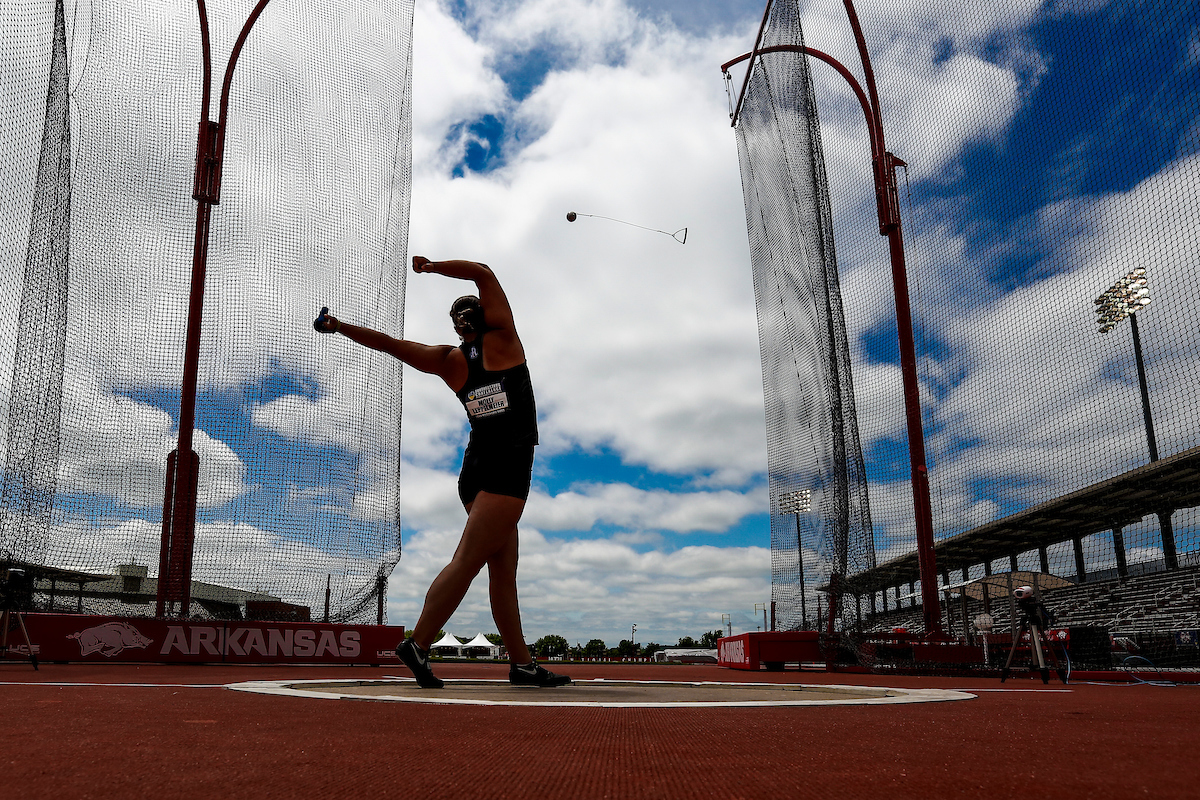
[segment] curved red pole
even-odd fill
[[[814,57],[830,65],[847,81],[862,107],[867,123],[873,157],[877,157],[882,152],[878,145],[875,114],[863,89],[851,72],[839,61],[827,53],[806,46],[792,45],[776,45],[743,54],[721,65],[722,72],[726,73],[730,67],[755,56],[779,52],[797,52]],[[731,125],[736,125],[741,104],[734,114]]]
[[[201,37],[203,69],[201,112],[201,121],[207,120],[211,94],[211,52],[206,5],[204,0],[197,0]]]
[[[863,67],[866,93],[846,67],[826,53],[802,46],[784,45],[758,48],[769,15],[770,3],[759,31],[754,50],[721,65],[724,73],[734,64],[751,59],[732,119],[732,126],[737,124],[754,60],[760,55],[773,52],[798,51],[826,62],[847,80],[863,108],[869,131],[880,234],[888,237],[893,283],[911,470],[911,481],[926,637],[942,639],[941,610],[937,590],[937,577],[933,535],[933,525],[916,364],[915,339],[913,331],[895,169],[904,163],[886,150],[877,88],[863,33],[852,0],[843,0]]]
[[[843,0],[861,58],[867,89],[874,112],[879,152],[874,167],[880,230],[889,240],[906,416],[919,569],[922,587],[922,602],[926,637],[942,639],[941,606],[937,590],[937,575],[930,493],[924,441],[915,348],[895,171],[899,162],[885,147],[878,92],[865,40],[852,0]]]
[[[220,168],[220,162],[223,157],[225,138],[225,132],[230,90],[235,67],[250,32],[270,0],[259,0],[247,19],[241,30],[232,50],[226,69],[221,93],[218,123],[218,137],[215,150],[218,161],[218,171]]]
[[[225,73],[220,102],[219,120],[215,122],[209,119],[211,96],[211,49],[205,0],[197,0],[203,64],[202,92],[193,193],[197,206],[178,428],[177,449],[168,458],[163,510],[157,607],[158,617],[174,612],[186,617],[189,610],[197,499],[199,460],[193,449],[199,355],[210,226],[212,207],[219,202],[224,133],[229,91],[236,62],[248,35],[269,0],[259,0],[243,27],[232,51]]]

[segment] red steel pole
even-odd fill
[[[914,337],[895,170],[905,163],[886,150],[877,89],[866,44],[852,0],[843,0],[859,53],[867,89],[866,94],[848,69],[826,53],[803,46],[781,45],[760,48],[762,28],[753,50],[722,65],[723,73],[734,64],[769,53],[783,51],[800,52],[828,63],[847,80],[863,107],[869,131],[880,234],[888,238],[892,275],[911,473],[911,481],[926,638],[943,638],[941,610],[937,589],[937,574],[929,484],[925,450]],[[732,125],[736,125],[753,65],[752,60],[732,118]],[[835,581],[831,578],[831,612]]]
[[[876,150],[874,169],[880,232],[888,238],[893,281],[911,471],[911,481],[926,638],[942,638],[941,611],[937,590],[937,578],[932,515],[924,441],[914,338],[895,171],[902,163],[886,150],[877,89],[865,40],[852,0],[843,0],[858,48],[873,112]]]
[[[233,71],[249,32],[270,0],[259,0],[243,26],[229,58],[220,97],[219,121],[213,122],[208,118],[211,95],[211,51],[205,0],[197,0],[203,61],[203,80],[193,193],[197,206],[179,416],[177,449],[168,458],[162,525],[159,578],[156,611],[159,618],[173,613],[185,617],[189,612],[197,504],[199,457],[193,450],[194,426],[208,249],[212,207],[219,203],[225,123]]]

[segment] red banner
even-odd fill
[[[721,638],[718,643],[718,665],[735,669],[758,670],[762,664],[777,669],[787,662],[820,662],[824,660],[819,647],[819,633],[811,631],[745,633],[731,637]]]
[[[30,613],[23,615],[33,650],[40,661],[203,663],[377,664],[400,663],[393,650],[404,638],[404,627],[257,621],[202,621],[61,614]],[[28,655],[18,628],[9,632],[10,653]]]

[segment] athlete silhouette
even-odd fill
[[[422,256],[413,256],[414,273],[433,273],[474,282],[479,293],[456,299],[449,312],[461,345],[429,345],[391,337],[372,329],[340,322],[323,308],[313,327],[321,333],[339,333],[362,345],[388,354],[421,371],[439,376],[463,403],[472,429],[457,487],[468,518],[454,557],[430,585],[417,625],[396,651],[422,688],[440,688],[444,683],[431,672],[427,652],[439,630],[458,607],[475,576],[487,565],[492,614],[510,656],[509,680],[513,685],[545,687],[570,684],[570,677],[554,674],[535,663],[524,641],[517,595],[518,523],[528,497],[535,446],[538,442],[535,401],[523,347],[517,334],[509,301],[495,275],[486,264],[462,260],[432,261]]]

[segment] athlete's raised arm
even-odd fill
[[[512,311],[506,295],[494,273],[486,264],[465,260],[432,261],[422,256],[413,256],[413,270],[418,273],[429,272],[474,282],[479,292],[480,303],[484,311],[484,321],[490,331],[510,331],[515,334],[515,324]]]

